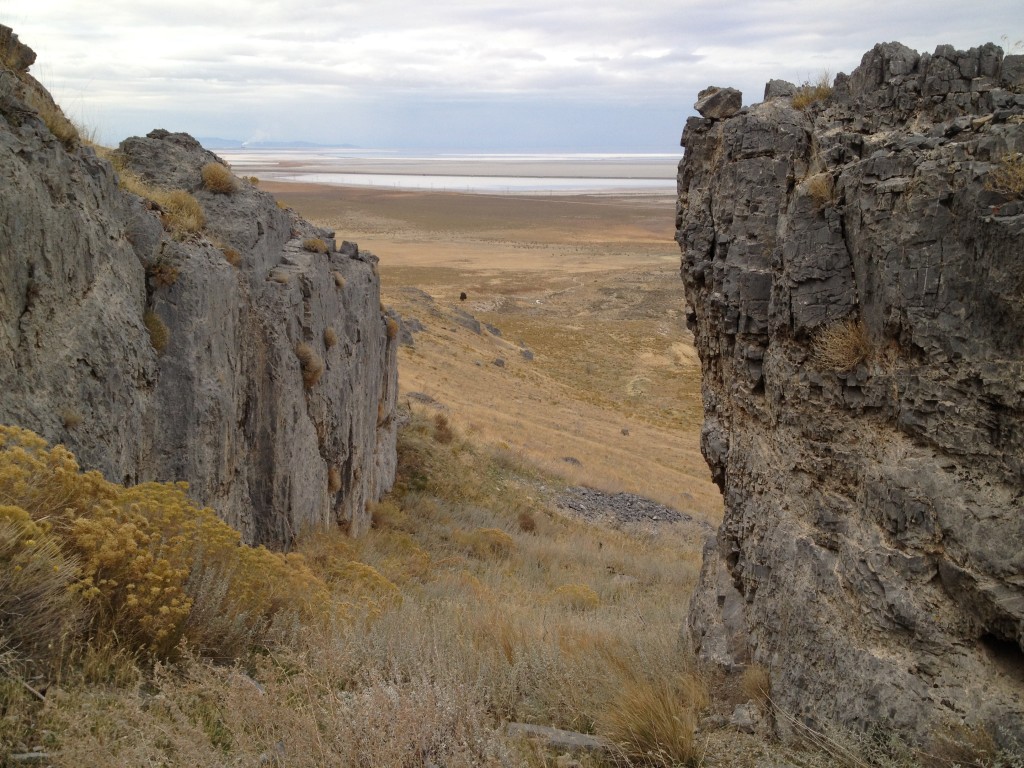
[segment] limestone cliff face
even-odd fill
[[[235,191],[223,195],[205,189],[201,167],[218,159],[189,136],[159,131],[123,142],[118,153],[124,169],[156,187],[190,191],[202,206],[206,227],[197,234],[175,237],[163,228],[159,206],[120,188],[114,167],[72,137],[60,141],[51,98],[24,70],[35,57],[6,30],[0,30],[0,46],[6,51],[0,87],[0,422],[20,424],[72,449],[84,466],[119,481],[186,480],[194,497],[215,509],[250,541],[285,547],[305,528],[342,524],[357,533],[369,524],[365,506],[390,488],[395,472],[396,342],[380,303],[375,257],[347,243],[336,251],[333,234],[316,229],[244,179],[235,179]],[[305,343],[324,370],[314,383],[307,383],[297,349]],[[321,237],[328,252],[310,252],[302,242]],[[144,320],[167,339],[159,353]]]
[[[874,47],[850,76],[839,75],[831,97],[800,112],[791,105],[792,85],[772,80],[763,104],[688,121],[683,137],[677,228],[692,326],[703,365],[703,451],[725,498],[725,521],[706,551],[701,581],[690,608],[689,629],[700,656],[729,665],[757,661],[769,670],[775,703],[810,724],[882,725],[922,739],[943,722],[981,723],[1002,736],[1024,732],[1024,203],[1003,175],[1024,174],[1024,130],[1024,59],[990,45],[964,52],[944,45],[928,56],[894,43]],[[851,358],[840,364],[823,348],[828,331]]]

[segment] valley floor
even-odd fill
[[[721,515],[721,501],[700,452],[700,366],[685,324],[685,301],[678,273],[679,251],[673,240],[674,198],[661,195],[492,195],[272,183],[262,185],[306,217],[379,256],[384,304],[400,312],[408,328],[420,328],[400,353],[401,399],[443,412],[471,438],[514,451],[571,482],[610,491],[637,493],[716,525]]]

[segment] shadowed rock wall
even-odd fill
[[[701,658],[729,666],[757,662],[769,669],[775,703],[813,726],[834,721],[857,729],[881,724],[922,740],[943,723],[982,724],[1002,738],[1024,735],[1024,204],[999,176],[1024,167],[1024,61],[990,45],[964,52],[942,45],[930,56],[891,42],[869,51],[853,74],[837,76],[832,96],[801,111],[791,105],[792,84],[771,81],[763,104],[688,120],[682,141],[677,226],[691,324],[703,365],[703,451],[725,499],[725,516],[715,541],[709,543],[687,626]],[[853,354],[853,362],[837,365],[822,349],[826,330]]]
[[[35,56],[4,28],[0,28],[4,67],[0,72],[0,389],[0,421],[25,426],[73,450],[83,465],[117,481],[186,480],[195,499],[213,507],[249,541],[285,548],[305,528],[342,524],[357,533],[368,526],[367,502],[378,499],[392,484],[395,470],[396,338],[380,305],[376,258],[347,243],[336,251],[332,233],[318,230],[244,179],[236,179],[234,192],[219,195],[204,188],[201,167],[218,159],[189,136],[159,131],[123,142],[118,152],[123,168],[156,187],[190,191],[202,206],[206,227],[198,234],[175,237],[162,227],[160,206],[122,190],[113,166],[75,138],[60,140],[40,116],[56,106],[26,69]],[[296,348],[304,342],[323,363],[317,382],[307,387]],[[166,328],[166,345],[158,353],[143,320]],[[313,253],[302,246],[308,238],[322,238],[329,252]]]

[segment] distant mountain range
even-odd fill
[[[304,141],[245,141],[215,137],[198,137],[198,140],[203,147],[209,150],[228,149],[294,149],[330,147],[335,148],[358,148],[353,144],[335,144],[327,145]]]

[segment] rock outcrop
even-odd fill
[[[831,95],[772,81],[765,100],[726,119],[690,118],[683,135],[677,225],[691,324],[703,365],[703,451],[725,499],[724,521],[709,547],[687,626],[700,657],[723,664],[761,663],[769,672],[774,703],[806,724],[892,728],[923,742],[947,724],[986,727],[997,739],[1024,738],[1024,155],[1024,56],[1006,56],[993,44],[963,52],[944,45],[928,56],[892,42],[874,47],[851,75],[837,76]],[[803,94],[813,103],[794,109]]]
[[[84,465],[120,482],[187,480],[194,498],[213,507],[251,542],[286,548],[303,529],[339,524],[357,533],[368,525],[367,502],[378,499],[394,482],[397,324],[381,308],[375,257],[347,243],[336,249],[333,233],[317,229],[246,180],[237,178],[190,136],[160,131],[124,141],[114,155],[118,170],[78,138],[48,94],[25,70],[35,56],[7,30],[0,27],[4,69],[0,73],[0,397],[0,422],[19,424],[69,447]],[[174,226],[172,205],[160,190],[185,190],[197,201],[206,225],[192,233]],[[118,174],[159,191],[148,199],[121,189]],[[204,182],[202,171],[209,163],[221,167],[220,184]]]

